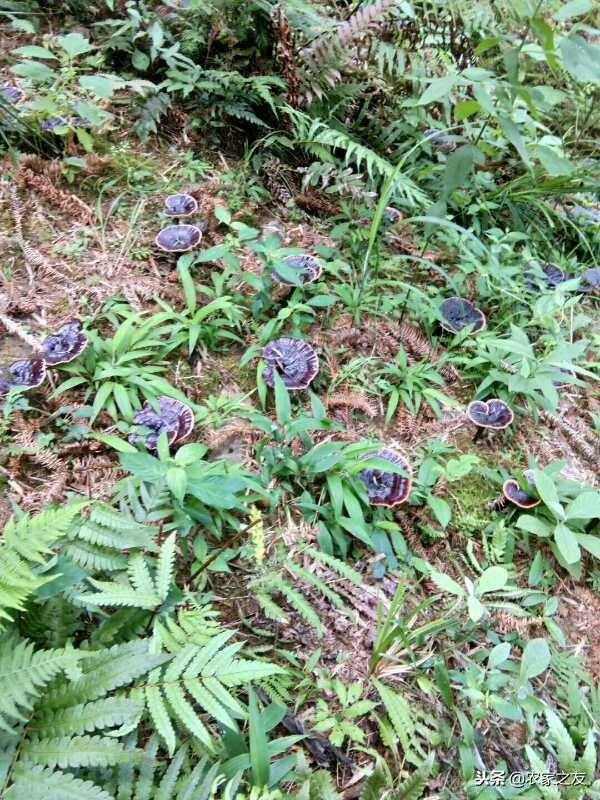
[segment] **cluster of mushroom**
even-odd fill
[[[16,388],[25,389],[31,389],[40,386],[46,377],[47,367],[71,362],[79,356],[86,348],[88,340],[83,332],[79,321],[70,321],[62,326],[57,333],[46,337],[41,344],[40,354],[29,359],[17,360],[4,369],[0,377],[0,397],[6,394],[11,390]]]
[[[179,219],[191,217],[198,211],[198,203],[192,195],[184,193],[178,193],[165,197],[163,212],[167,217],[173,218],[175,223],[164,228],[159,232],[155,239],[156,246],[164,252],[179,253],[190,251],[199,245],[202,237],[202,232],[198,226],[192,224],[180,223]]]
[[[547,262],[529,262],[524,273],[525,285],[531,292],[538,292],[544,289],[551,290],[564,283],[575,278],[577,276],[565,273],[561,268],[554,264]],[[580,284],[579,291],[584,294],[597,294],[600,290],[600,268],[596,267],[586,270],[580,277]]]
[[[153,404],[146,402],[143,407],[134,417],[134,423],[143,429],[142,433],[133,433],[128,437],[131,443],[143,442],[148,450],[156,450],[159,438],[164,432],[169,445],[177,445],[189,437],[194,427],[194,414],[191,408],[179,400],[165,396],[159,396]]]

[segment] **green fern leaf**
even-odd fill
[[[149,685],[145,687],[145,694],[148,710],[150,714],[156,730],[165,742],[170,756],[172,756],[176,747],[176,741],[174,729],[159,686],[157,685]],[[157,673],[153,673],[150,677],[158,680],[159,676]]]
[[[49,738],[87,733],[99,730],[123,725],[136,718],[142,708],[138,703],[124,697],[111,697],[58,710],[53,713],[42,710],[41,714],[35,716],[33,726],[40,737]]]
[[[165,654],[153,654],[148,651],[148,641],[138,639],[103,650],[89,653],[82,667],[83,673],[79,679],[53,687],[45,696],[44,704],[46,709],[66,708],[79,703],[85,703],[106,696],[109,692],[126,685],[158,666],[170,660],[172,656]]]
[[[35,652],[32,644],[25,640],[9,646],[9,641],[4,641],[0,658],[0,684],[2,688],[0,695],[0,728],[12,733],[14,721],[23,721],[29,718],[25,714],[30,711],[44,688],[55,676],[64,671],[72,673],[77,669],[79,662],[85,655],[70,648],[58,650],[46,650]]]
[[[393,800],[419,800],[421,797],[425,788],[432,769],[434,756],[430,754],[425,762],[420,765],[411,775],[408,779],[401,784],[396,790],[393,796]]]
[[[173,577],[173,573],[175,560],[176,538],[176,534],[172,533],[165,541],[161,547],[157,563],[157,567],[155,579],[156,592],[162,601],[166,599]]]
[[[4,527],[3,540],[0,546],[0,619],[13,620],[12,612],[22,610],[25,602],[38,588],[53,579],[40,574],[47,561],[47,557],[52,554],[52,546],[65,537],[74,519],[88,503],[76,503],[58,509],[46,511],[34,517],[25,516],[16,521],[12,517]]]
[[[113,796],[91,782],[78,779],[70,774],[52,770],[44,767],[19,764],[14,770],[13,783],[5,795],[6,800],[115,800]]]
[[[133,760],[139,759],[143,751],[126,751],[118,741],[107,737],[82,735],[71,737],[67,736],[50,739],[42,739],[34,738],[26,740],[21,747],[20,757],[21,761],[53,767],[67,768],[90,767],[105,767]]]

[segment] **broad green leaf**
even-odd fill
[[[494,647],[490,652],[488,659],[488,667],[492,668],[496,667],[505,662],[506,662],[510,655],[511,645],[509,642],[502,642]]]
[[[492,566],[483,571],[477,583],[477,594],[479,595],[500,590],[506,585],[508,578],[508,572],[503,566]]]
[[[80,33],[70,33],[63,36],[59,36],[57,39],[58,44],[66,53],[70,59],[72,59],[81,54],[91,51],[92,47],[88,39]]]
[[[522,654],[520,670],[520,677],[522,681],[529,680],[539,675],[549,667],[551,659],[551,653],[547,641],[542,638],[536,638],[527,642]]]
[[[485,606],[481,603],[479,599],[473,595],[469,595],[467,599],[467,607],[469,616],[472,621],[475,622],[479,621],[485,614],[486,610]]]
[[[95,434],[93,438],[122,453],[136,453],[137,451],[135,446],[123,438],[110,434]]]
[[[600,559],[600,537],[587,534],[581,534],[577,533],[575,534],[578,544],[594,556]]]
[[[531,162],[525,141],[519,130],[518,126],[508,117],[500,114],[498,118],[503,132],[507,139],[516,149],[526,167],[531,168]]]
[[[25,61],[11,67],[11,71],[15,74],[19,76],[28,78],[35,83],[46,83],[52,81],[56,74],[56,72],[43,63],[36,61]]]
[[[589,11],[593,9],[593,0],[569,0],[571,1],[561,5],[560,9],[553,15],[555,20],[560,22],[584,15]]]
[[[446,528],[450,521],[452,516],[451,506],[442,498],[431,495],[427,499],[427,503],[433,512],[439,524],[444,528]]]
[[[267,735],[254,689],[250,688],[248,692],[249,702],[249,735],[250,759],[253,785],[259,787],[265,787],[269,785],[270,770],[269,757],[267,743]]]
[[[454,108],[454,116],[456,121],[460,122],[480,112],[481,110],[481,106],[479,102],[471,99],[459,102]]]
[[[466,594],[465,590],[455,581],[447,575],[443,573],[435,571],[431,571],[429,575],[430,579],[442,590],[453,594],[460,597],[464,597]]]
[[[589,43],[580,36],[573,35],[561,39],[559,46],[565,68],[574,79],[581,83],[587,83],[600,84],[600,46]]]
[[[458,76],[445,76],[445,77],[434,79],[423,93],[415,105],[426,105],[448,96],[451,90],[458,82]]]
[[[553,527],[547,522],[543,520],[527,514],[521,514],[516,523],[516,527],[541,537],[549,537],[553,531]]]
[[[578,495],[569,505],[566,510],[566,519],[591,519],[600,518],[600,493],[595,491],[586,491]]]
[[[537,149],[538,157],[543,167],[550,176],[559,176],[571,174],[575,169],[574,165],[568,160],[558,155],[548,146],[538,145]]]
[[[277,369],[274,369],[273,372],[275,399],[277,421],[282,425],[288,422],[291,416],[291,405],[289,393],[287,388]]]
[[[559,501],[557,491],[553,480],[545,473],[537,469],[533,471],[534,475],[534,480],[536,489],[541,499],[544,503],[553,513],[559,519],[564,519],[564,511]]]
[[[110,99],[121,81],[113,76],[103,75],[85,75],[80,77],[79,82],[80,86],[84,89],[91,92],[102,99]]]
[[[16,54],[29,58],[51,59],[56,60],[57,56],[53,53],[45,48],[34,45],[25,45],[27,46],[19,47],[12,51]]]
[[[573,564],[580,560],[580,550],[577,538],[574,532],[567,526],[560,522],[556,525],[554,537],[557,548],[567,564]]]
[[[183,503],[187,488],[187,475],[186,470],[180,467],[172,467],[167,470],[166,475],[166,481],[169,489],[177,500],[181,503]]]
[[[443,178],[445,192],[449,194],[456,189],[464,185],[470,175],[474,162],[474,155],[475,149],[470,145],[464,145],[448,156]]]

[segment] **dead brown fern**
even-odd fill
[[[311,45],[302,51],[302,58],[313,68],[327,61],[335,52],[348,47],[352,41],[360,34],[368,30],[371,25],[396,5],[397,0],[376,0],[376,2],[361,8],[346,21],[338,25],[334,32],[320,37]]]
[[[582,455],[592,463],[596,463],[598,455],[597,446],[592,446],[586,439],[585,435],[564,419],[543,409],[540,413],[541,419],[547,423],[552,428],[558,428],[575,449],[579,451]]]
[[[44,174],[38,174],[31,169],[21,166],[14,175],[17,186],[34,190],[40,196],[49,203],[68,215],[71,219],[90,226],[93,218],[92,211],[78,198],[55,187],[49,177]]]
[[[378,414],[372,402],[362,395],[346,390],[344,391],[338,391],[326,400],[326,405],[328,409],[333,409],[341,407],[353,411],[358,411],[373,419]]]
[[[297,108],[299,104],[300,90],[300,79],[294,55],[294,37],[284,10],[280,3],[272,8],[271,18],[275,42],[275,57],[287,85],[286,99],[291,107]]]

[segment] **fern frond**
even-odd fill
[[[126,751],[121,743],[112,738],[97,736],[82,735],[70,737],[69,736],[50,739],[31,738],[25,741],[21,747],[20,756],[20,762],[53,767],[68,768],[91,767],[106,767],[125,762],[135,761],[142,757],[144,751]]]
[[[70,774],[39,766],[18,764],[13,773],[13,783],[6,793],[6,800],[116,800],[113,796],[88,780],[81,780]]]
[[[176,534],[172,533],[165,541],[161,547],[158,559],[155,580],[155,590],[159,598],[163,601],[166,599],[173,577],[176,549]]]
[[[4,526],[3,541],[0,547],[0,619],[13,620],[12,612],[22,610],[25,602],[38,588],[53,579],[40,574],[47,561],[47,557],[52,554],[52,547],[65,536],[74,519],[87,503],[76,503],[54,510],[49,510],[33,517],[24,516],[16,522],[13,517]]]
[[[114,646],[100,651],[90,652],[82,667],[83,674],[77,680],[53,686],[45,696],[45,709],[66,708],[76,704],[85,703],[106,696],[109,692],[126,685],[158,666],[170,660],[171,656],[167,654],[154,654],[149,652],[147,640],[138,639]]]
[[[340,559],[317,549],[311,546],[309,546],[303,551],[315,560],[321,562],[347,580],[358,586],[362,585],[364,580],[362,575]]]
[[[74,673],[85,654],[69,648],[53,650],[34,651],[33,645],[26,640],[15,643],[5,639],[0,656],[0,684],[2,688],[0,695],[0,728],[10,733],[14,732],[13,727],[16,721],[25,721],[28,717],[23,715],[31,711],[35,702],[52,679],[62,672]]]
[[[423,746],[422,741],[429,743],[433,737],[433,729],[435,729],[435,721],[418,710],[411,707],[407,701],[398,693],[374,678],[373,683],[379,694],[393,727],[394,731],[403,750],[407,761],[418,765],[428,756]]]
[[[433,754],[430,754],[426,760],[395,790],[394,797],[398,800],[418,800],[421,798],[433,766]]]
[[[51,738],[88,733],[95,731],[119,726],[125,724],[135,718],[144,707],[126,697],[116,696],[53,711],[45,711],[43,705],[41,712],[33,717],[33,727],[41,738]]]
[[[245,716],[245,709],[229,690],[277,675],[284,674],[285,670],[275,665],[236,657],[242,647],[241,643],[227,644],[233,634],[228,630],[215,635],[205,646],[191,644],[181,649],[167,667],[154,670],[145,689],[146,703],[157,731],[165,741],[170,753],[174,752],[176,745],[174,722],[200,740],[205,747],[212,748],[212,738],[209,730],[199,717],[191,700],[212,718],[231,728],[235,727],[233,716]]]

